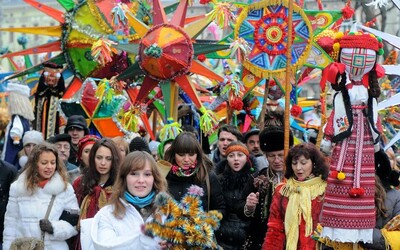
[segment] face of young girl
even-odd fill
[[[95,161],[96,169],[100,174],[101,175],[105,175],[109,174],[110,170],[111,170],[112,160],[113,159],[112,154],[110,149],[104,146],[100,146],[95,154]]]
[[[42,152],[40,156],[37,164],[38,168],[38,173],[41,180],[44,180],[49,179],[54,175],[57,163],[55,154],[52,152],[48,152],[44,151],[46,152]]]
[[[127,175],[126,179],[127,183],[127,188],[130,194],[134,196],[142,198],[145,197],[152,191],[154,182],[154,178],[150,164],[147,160],[145,166],[143,169],[137,170],[131,170],[131,172]]]
[[[84,165],[86,168],[89,164],[89,157],[90,151],[93,146],[93,144],[89,144],[87,145],[83,148],[81,158]]]
[[[181,168],[185,170],[186,170],[195,165],[197,158],[197,154],[195,153],[176,153],[175,156],[175,160],[177,165]]]
[[[227,155],[227,158],[228,164],[233,171],[237,172],[241,170],[244,166],[246,164],[247,158],[247,157],[243,152],[239,151],[233,151]]]

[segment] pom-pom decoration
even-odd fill
[[[365,189],[363,188],[351,188],[349,191],[349,195],[352,197],[360,197],[364,195],[365,193]]]
[[[337,179],[340,180],[344,180],[346,177],[345,173],[341,172],[340,171],[337,175]]]
[[[297,105],[292,105],[291,110],[291,112],[290,110],[292,116],[297,117],[299,117],[302,113],[303,111],[301,107]]]
[[[145,234],[154,237],[158,237],[166,241],[169,246],[169,249],[220,249],[216,243],[215,239],[214,232],[219,226],[222,214],[214,210],[207,212],[203,211],[201,197],[205,193],[199,186],[192,185],[188,190],[179,203],[165,193],[160,193],[156,196],[154,205],[157,207],[158,212],[167,217],[163,223],[156,221],[145,224],[144,230]]]

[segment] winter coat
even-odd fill
[[[245,207],[247,197],[253,190],[254,172],[255,172],[254,168],[251,168],[249,163],[246,163],[242,170],[238,172],[232,171],[228,164],[227,159],[222,162],[225,166],[223,173],[218,175],[218,179],[221,184],[222,191],[224,196],[226,208],[225,217],[222,219],[220,227],[216,233],[218,244],[226,250],[241,249],[246,239],[246,236],[249,229],[250,222],[250,218],[244,215],[244,205]]]
[[[385,207],[387,210],[386,212],[387,216],[386,218],[378,217],[377,222],[376,220],[376,225],[373,231],[373,243],[371,244],[365,244],[366,249],[374,249],[385,250],[386,248],[385,244],[385,240],[380,230],[381,229],[394,217],[400,214],[400,191],[398,190],[393,189],[386,192]]]
[[[201,197],[203,210],[208,212],[208,193],[207,188],[206,181],[199,183],[196,181],[195,176],[187,177],[179,177],[170,171],[167,176],[168,188],[170,194],[175,200],[180,201],[183,196],[187,193],[188,188],[192,185],[196,185],[200,186],[203,190],[205,194]],[[210,210],[217,210],[224,215],[225,211],[225,203],[220,184],[215,173],[209,171],[210,193],[210,204],[209,206]]]
[[[147,236],[142,233],[141,228],[144,223],[144,221],[140,213],[136,209],[135,207],[121,200],[126,209],[126,214],[120,219],[116,218],[113,213],[114,209],[114,205],[108,205],[104,207],[95,215],[91,230],[91,238],[94,245],[94,249],[99,250],[105,250],[109,249],[116,250],[129,250],[160,249],[159,240]],[[153,217],[149,217],[146,221],[152,221]]]
[[[4,228],[4,217],[9,197],[9,193],[11,184],[15,179],[17,174],[17,172],[16,168],[7,162],[2,160],[0,160],[0,232],[3,232]],[[3,240],[3,236],[1,233],[0,235],[0,242],[1,244]]]
[[[280,192],[284,185],[280,183],[277,187],[274,193],[270,209],[270,215],[268,221],[268,229],[262,249],[263,250],[271,249],[272,250],[285,250],[286,241],[285,228],[284,223],[287,206],[289,201],[288,197],[283,196]],[[297,250],[316,250],[316,241],[311,238],[311,236],[305,236],[305,228],[306,224],[302,216],[299,227],[299,233],[297,246]],[[322,212],[323,199],[320,195],[311,201],[311,211],[312,223],[314,230],[319,222],[320,213]]]
[[[26,172],[25,170],[11,186],[9,200],[5,216],[3,239],[4,238],[3,249],[8,250],[13,240],[22,237],[30,237],[41,238],[41,233],[39,221],[44,218],[52,196],[55,195],[55,199],[48,218],[52,225],[54,232],[53,234],[45,233],[44,242],[45,240],[45,250],[67,250],[68,246],[66,240],[77,234],[76,228],[66,221],[59,219],[63,211],[78,211],[79,207],[72,186],[68,183],[66,188],[61,176],[56,172],[43,188],[36,188],[32,195],[26,188]]]

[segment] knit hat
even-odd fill
[[[375,51],[380,55],[384,54],[383,53],[383,47],[382,40],[381,38],[377,38],[375,35],[361,32],[349,32],[348,34],[342,35],[344,34],[339,32],[336,36],[336,38],[334,46],[333,45],[334,50],[338,51],[343,48],[361,48],[370,49]]]
[[[389,158],[387,154],[381,149],[381,150],[375,153],[375,167],[376,175],[379,177],[381,181],[383,186],[387,189],[389,189],[391,185],[392,186],[396,187],[400,185],[399,178],[399,173],[393,170],[392,170]]]
[[[48,142],[53,144],[59,142],[63,141],[67,141],[67,142],[71,143],[71,136],[69,134],[63,133],[65,134],[58,134],[47,139]]]
[[[85,131],[85,135],[89,134],[89,129],[88,131],[87,123],[85,119],[82,115],[73,115],[68,118],[66,126],[64,132],[67,133],[68,133],[69,130],[73,128],[77,128]]]
[[[258,135],[260,132],[260,130],[256,128],[252,129],[245,134],[244,138],[244,142],[247,143],[247,141],[249,138],[250,137],[254,135]]]
[[[149,153],[150,154],[151,154],[148,143],[141,137],[140,136],[132,139],[129,145],[129,150],[130,152],[139,151],[144,151]]]
[[[246,146],[242,143],[238,141],[237,141],[229,144],[226,149],[225,154],[227,157],[231,152],[238,151],[239,151],[243,153],[248,157],[249,157],[249,152]]]
[[[22,140],[23,142],[23,146],[25,146],[30,143],[37,145],[43,142],[44,141],[43,136],[41,132],[35,130],[31,130],[26,132],[25,133]]]
[[[95,135],[87,135],[85,136],[79,140],[77,147],[78,147],[77,157],[80,161],[81,158],[83,149],[88,145],[93,144],[98,140],[101,138]]]
[[[7,91],[10,92],[16,93],[27,97],[30,97],[30,89],[27,85],[16,83],[9,82],[7,86]]]
[[[283,128],[274,126],[270,126],[261,131],[259,135],[260,145],[261,150],[264,152],[270,152],[279,151],[284,149],[284,132]],[[289,143],[289,147],[293,146],[294,142],[294,140],[292,132],[290,130]]]

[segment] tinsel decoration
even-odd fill
[[[235,55],[237,55],[237,59],[239,63],[243,61],[244,57],[248,55],[249,52],[250,54],[251,48],[248,43],[244,38],[240,37],[232,43],[231,43],[230,47],[231,51],[231,58]]]
[[[211,249],[222,249],[216,244],[214,232],[219,227],[222,214],[215,210],[205,212],[202,207],[201,197],[204,193],[203,189],[197,186],[193,185],[188,188],[188,192],[184,195],[179,203],[166,193],[162,192],[156,195],[154,203],[157,208],[158,212],[166,216],[166,220],[162,223],[155,221],[145,224],[144,228],[145,234],[154,237],[158,237],[166,241],[171,246],[167,249],[178,250],[190,249],[194,250]]]
[[[108,80],[106,79],[102,79],[99,83],[97,89],[95,93],[95,95],[99,100],[103,100],[103,97],[106,104],[109,104],[113,98],[113,97],[115,94],[115,93],[114,89],[111,88]]]
[[[235,21],[236,17],[234,13],[235,12],[235,8],[233,4],[228,2],[219,2],[214,5],[214,6],[212,11],[207,14],[208,17],[209,15],[209,19],[214,21],[221,29],[224,29],[228,27],[230,23]]]
[[[112,47],[112,45],[116,45],[116,43],[112,41],[107,39],[102,38],[93,43],[91,50],[91,54],[95,61],[96,61],[103,66],[112,61],[112,56],[113,54],[117,54],[118,50],[117,49]]]
[[[122,5],[123,4],[119,3],[111,10],[112,20],[112,24],[117,27],[120,25],[120,22],[124,27],[127,23],[127,17],[126,17],[124,9],[123,10]]]
[[[167,140],[168,139],[175,139],[177,135],[179,135],[182,131],[180,124],[177,122],[171,117],[167,118],[167,123],[161,128],[160,133],[160,140],[163,141]]]
[[[219,120],[214,112],[210,110],[207,110],[203,105],[199,110],[202,114],[200,118],[200,128],[203,132],[204,134],[209,135],[213,133],[216,130],[217,126],[218,128]]]
[[[134,132],[138,132],[140,127],[140,123],[139,119],[140,113],[144,110],[139,106],[133,107],[131,106],[128,111],[125,111],[123,108],[120,112],[122,113],[118,116],[121,117],[121,121],[120,121],[124,129]]]

